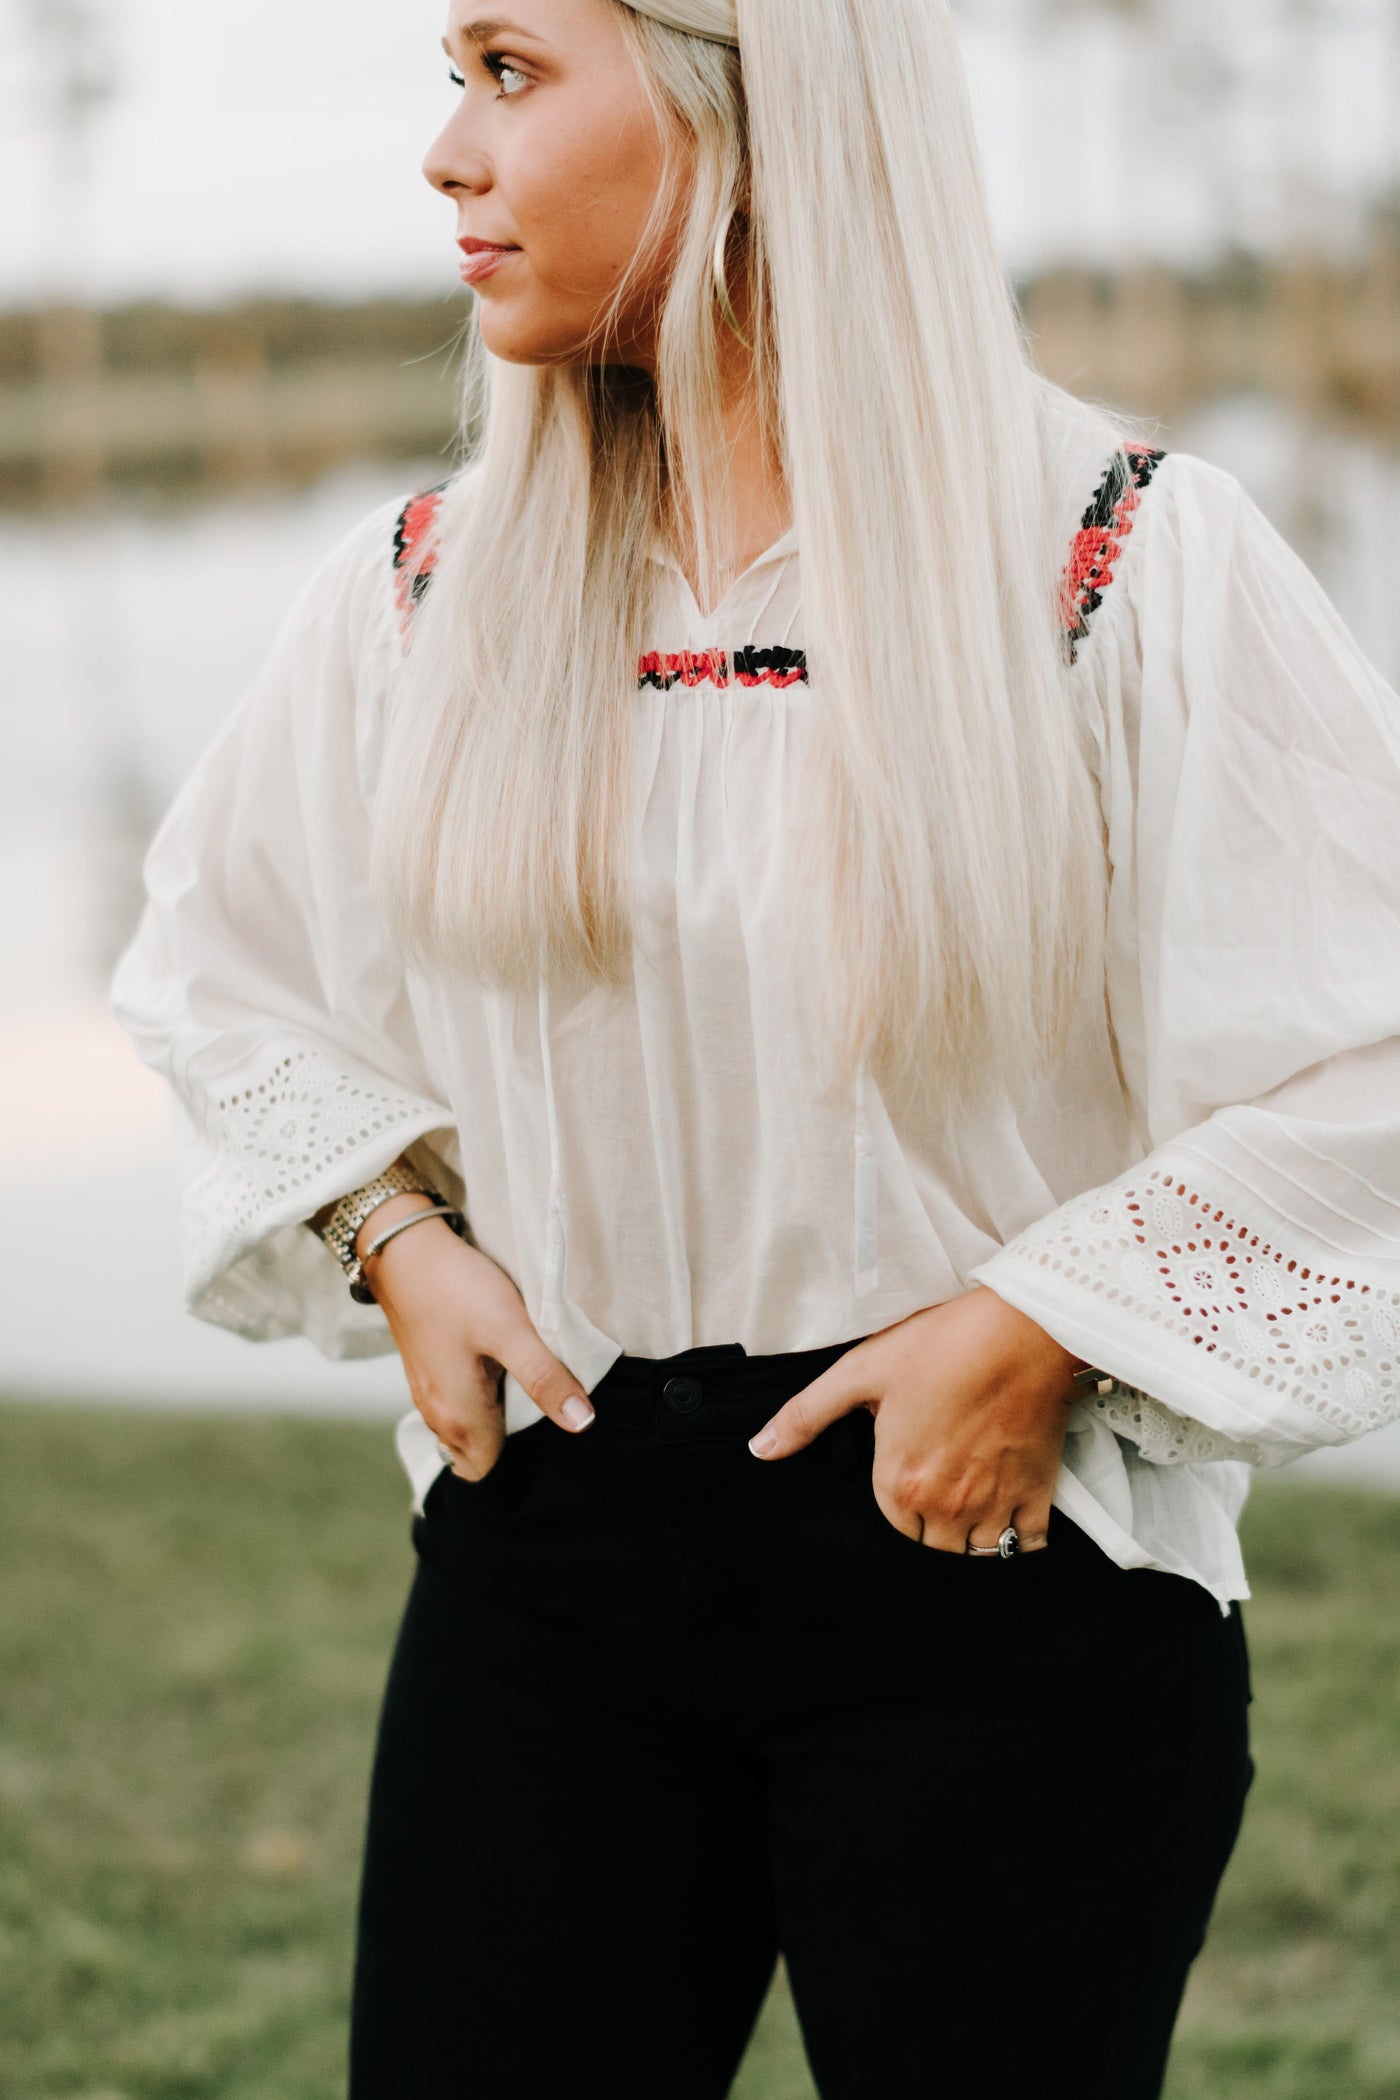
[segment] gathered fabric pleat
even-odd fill
[[[560,1326],[566,1250],[559,1129],[559,1117],[551,1039],[549,984],[542,972],[538,988],[539,1035],[549,1149],[549,1167],[542,1266],[543,1284],[540,1324],[543,1331],[557,1334]]]

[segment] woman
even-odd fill
[[[304,586],[255,685],[168,815],[149,859],[149,910],[116,984],[120,1014],[179,1099],[193,1311],[257,1339],[304,1332],[331,1356],[399,1348],[415,1405],[400,1428],[418,1560],[380,1719],[361,1898],[351,2047],[353,2100],[457,2094],[721,2097],[732,2081],[781,1950],[823,2100],[1019,2085],[1081,2100],[1157,2095],[1180,1997],[1237,1830],[1250,1775],[1237,1518],[1249,1471],[1400,1413],[1394,1258],[1400,1222],[1400,728],[1395,701],[1309,575],[1231,478],[1037,376],[991,241],[950,12],[926,0],[514,0],[508,25],[451,13],[445,40],[460,97],[425,166],[454,212],[477,302],[462,427],[485,436],[441,486],[366,516]]]

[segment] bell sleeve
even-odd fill
[[[1400,699],[1362,652],[1318,582],[1231,475],[1189,454],[1166,455],[1076,670],[1093,689],[1110,863],[1107,1011],[1141,1156],[1128,1170],[1033,1220],[970,1272],[1116,1381],[1112,1393],[1083,1404],[1155,1462],[1229,1458],[1276,1465],[1318,1446],[1348,1442],[1400,1416]]]
[[[457,1202],[462,1202],[455,1131],[418,1037],[402,961],[368,887],[369,800],[387,683],[400,645],[394,571],[395,502],[379,507],[347,533],[304,584],[282,621],[264,665],[162,820],[145,864],[146,910],[112,982],[112,1006],[144,1061],[168,1079],[174,1098],[187,1308],[197,1317],[259,1341],[302,1333],[332,1358],[381,1354],[394,1346],[382,1313],[353,1303],[338,1262],[302,1222],[330,1201],[368,1181],[404,1152]]]

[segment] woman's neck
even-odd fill
[[[728,463],[716,526],[720,563],[719,588],[722,597],[730,582],[792,525],[791,499],[778,459],[763,445],[749,359],[736,342],[734,359],[725,358],[724,448]],[[674,514],[667,522],[676,558],[698,604],[697,563],[692,537]]]

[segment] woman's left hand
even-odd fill
[[[863,1405],[876,1419],[876,1452],[872,1478],[876,1500],[891,1525],[932,1548],[962,1554],[970,1545],[994,1546],[1008,1524],[1029,1539],[1044,1539],[1072,1403],[1078,1393],[1072,1374],[1082,1363],[1035,1322],[983,1285],[963,1295],[918,1312],[854,1345],[823,1374],[790,1398],[750,1442],[756,1455],[774,1461],[802,1449],[836,1418]]]

